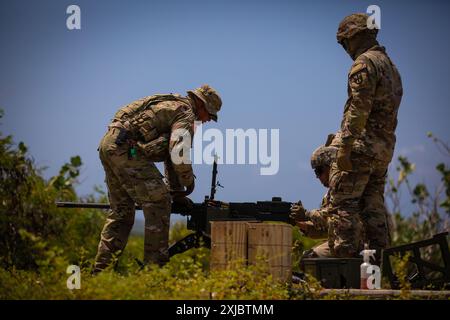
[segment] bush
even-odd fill
[[[432,237],[436,233],[450,230],[450,213],[448,204],[450,203],[450,169],[446,163],[439,163],[436,167],[437,171],[441,174],[441,185],[437,186],[431,193],[430,188],[423,183],[419,183],[414,186],[409,179],[415,170],[415,165],[409,161],[406,157],[400,156],[398,159],[398,165],[396,168],[398,175],[397,179],[390,178],[386,194],[392,217],[391,221],[392,245],[398,245],[421,240]],[[407,192],[410,198],[416,209],[409,215],[402,213],[400,209],[402,190]],[[437,147],[448,157],[450,157],[450,148],[441,140],[428,133],[428,137],[432,138]]]
[[[70,162],[63,165],[58,175],[47,181],[41,176],[42,168],[36,168],[31,158],[27,154],[27,148],[23,142],[18,143],[17,147],[13,144],[11,136],[4,136],[0,132],[0,231],[1,235],[0,244],[0,266],[6,269],[28,269],[37,270],[41,267],[50,267],[56,259],[62,259],[72,263],[78,263],[80,258],[86,256],[90,257],[95,254],[97,239],[104,220],[102,213],[97,210],[77,210],[57,209],[55,205],[55,199],[74,201],[77,197],[73,187],[79,174],[79,169],[82,164],[80,157],[71,157]]]

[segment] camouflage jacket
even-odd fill
[[[177,95],[167,94],[169,95],[157,95],[149,96],[133,102],[121,108],[115,115],[110,126],[115,127],[123,128],[127,130],[132,138],[136,140],[139,146],[145,149],[146,145],[153,145],[155,141],[160,142],[160,149],[169,154],[174,148],[179,147],[179,144],[184,143],[182,139],[174,138],[173,134],[176,129],[183,129],[190,135],[192,141],[194,133],[194,127],[195,117],[193,103],[190,99]],[[194,177],[192,167],[190,163],[185,163],[177,164],[173,163],[169,157],[164,158],[166,176],[172,189],[178,189],[182,186],[189,186],[193,181]],[[170,137],[170,141],[164,140],[157,140],[162,137]]]
[[[397,115],[403,92],[401,78],[399,72],[386,53],[384,48],[377,45],[358,56],[354,62],[348,75],[348,98],[346,104],[339,134],[335,138],[333,145],[339,146],[343,144],[352,144],[352,150],[380,160],[389,162],[392,158],[396,139],[395,132],[397,124]]]

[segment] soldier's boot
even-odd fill
[[[144,264],[149,264],[153,263],[162,266],[169,261],[168,243],[169,239],[170,206],[170,201],[165,199],[164,201],[148,203],[142,204],[145,220],[144,249]]]
[[[98,246],[98,251],[95,260],[94,268],[91,274],[96,274],[108,267],[113,259],[119,256],[124,249],[127,243],[130,232],[134,223],[134,208],[133,212],[123,215],[119,215],[113,212],[112,211],[107,219],[101,234],[101,239]]]
[[[324,242],[324,243],[319,244],[307,250],[303,251],[301,260],[302,259],[307,258],[330,258],[334,257],[332,256],[328,242]]]
[[[326,242],[315,246],[303,254],[305,255],[305,254],[312,258],[327,258],[332,257],[329,246],[328,242]]]

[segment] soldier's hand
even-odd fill
[[[296,225],[298,221],[305,221],[306,219],[306,210],[303,206],[301,201],[296,202],[298,203],[293,203],[291,206],[289,218],[290,222],[290,224],[295,225]]]
[[[337,165],[339,169],[339,170],[346,171],[351,171],[352,169],[351,154],[351,145],[344,145],[339,148],[337,155]]]
[[[173,202],[184,208],[188,209],[192,209],[194,204],[192,200],[189,198],[185,196],[181,197],[175,197],[173,198]]]

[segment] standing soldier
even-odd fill
[[[323,184],[330,187],[320,210],[305,211],[300,203],[293,206],[293,220],[301,220],[306,216],[312,223],[301,222],[296,224],[304,230],[311,232],[321,231],[327,233],[328,243],[313,249],[315,256],[351,257],[358,256],[363,241],[368,243],[371,248],[376,249],[379,260],[381,250],[389,245],[388,216],[384,203],[384,189],[388,165],[392,159],[396,137],[397,115],[403,91],[399,72],[386,53],[385,48],[380,46],[376,39],[378,30],[367,28],[368,14],[352,14],[341,21],[337,34],[337,40],[354,61],[348,76],[348,96],[340,129],[330,144],[315,151],[312,158],[312,165]],[[336,159],[332,162],[330,167],[318,165],[319,155],[330,154],[334,150],[329,147],[336,148]]]
[[[332,143],[338,149],[336,162],[332,165],[330,175],[331,201],[338,210],[338,215],[353,216],[359,214],[364,224],[365,241],[370,240],[369,248],[376,249],[378,253],[389,244],[388,217],[384,202],[384,189],[388,166],[393,156],[396,138],[395,131],[397,124],[397,115],[403,92],[401,78],[397,69],[387,54],[384,47],[380,46],[376,39],[378,28],[368,29],[368,14],[357,13],[348,16],[340,23],[337,34],[337,40],[354,61],[348,76],[348,97],[345,107],[340,129]],[[339,198],[334,198],[333,192],[339,194]],[[348,226],[340,226],[344,231]]]
[[[108,127],[108,131],[100,142],[99,151],[100,158],[105,171],[111,209],[102,232],[93,273],[99,272],[109,265],[114,255],[119,254],[125,248],[134,220],[136,203],[142,206],[145,220],[144,263],[154,263],[161,266],[168,261],[168,240],[171,203],[171,195],[175,198],[189,195],[195,189],[194,176],[190,162],[171,161],[172,150],[185,150],[182,144],[189,143],[188,149],[193,137],[195,120],[206,122],[212,120],[217,121],[217,112],[221,109],[222,101],[216,91],[207,84],[188,93],[186,97],[174,94],[154,95],[143,98],[121,108],[116,114]],[[154,163],[164,161],[167,186]]]

